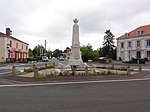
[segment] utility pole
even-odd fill
[[[46,38],[45,41],[45,54],[43,55],[46,55]]]

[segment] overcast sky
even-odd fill
[[[0,32],[5,32],[5,27],[11,27],[13,36],[24,41],[29,44],[32,49],[39,44],[44,46],[44,40],[47,39],[47,49],[54,50],[57,48],[63,50],[67,47],[71,47],[72,34],[73,18],[79,18],[80,36],[80,40],[81,46],[84,45],[90,44],[96,49],[102,46],[103,39],[105,30],[110,29],[115,36],[115,38],[140,26],[150,24],[150,0],[0,0]]]

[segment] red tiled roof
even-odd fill
[[[135,29],[128,33],[129,35],[130,36],[126,37],[123,35],[117,38],[117,40],[119,40],[127,38],[132,38],[137,37],[137,31],[142,31],[142,32],[141,36],[150,35],[150,25],[144,25],[146,26],[141,26]]]

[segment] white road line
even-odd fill
[[[5,74],[13,73],[11,71],[9,72],[4,72],[0,73],[0,75]]]
[[[97,81],[88,81],[74,82],[61,82],[51,83],[47,83],[33,84],[21,84],[7,85],[0,85],[0,88],[7,87],[25,87],[36,86],[40,86],[55,85],[63,85],[78,84],[83,84],[98,83],[104,83],[119,82],[124,82],[139,81],[143,81],[150,80],[150,78],[144,78],[142,79],[132,79],[118,80],[111,80]]]
[[[150,69],[141,69],[144,71],[150,71]],[[140,69],[132,69],[136,71]]]
[[[10,82],[2,80],[3,81],[0,81],[1,82],[3,83],[14,84],[13,82]]]

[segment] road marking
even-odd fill
[[[88,81],[74,82],[60,82],[50,83],[46,83],[34,84],[36,83],[32,84],[20,84],[6,85],[0,85],[0,88],[7,87],[24,87],[37,86],[41,86],[56,85],[63,85],[78,84],[83,84],[98,83],[104,83],[119,82],[124,82],[139,81],[143,81],[150,80],[150,78],[144,78],[142,79],[131,79],[117,80],[110,80],[96,81]]]
[[[142,71],[150,71],[150,69],[142,69]],[[140,69],[134,69],[132,70],[138,71]]]
[[[0,75],[12,73],[11,71],[9,72],[4,72],[0,73]]]
[[[11,82],[10,82],[3,80],[1,81],[0,82],[4,83],[13,84],[15,83]]]

